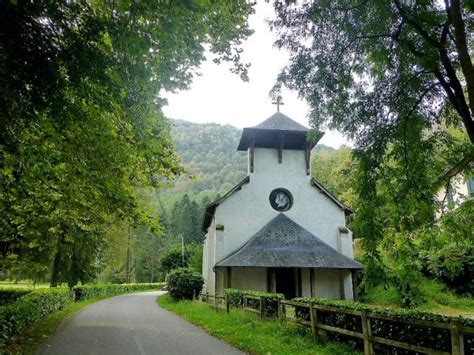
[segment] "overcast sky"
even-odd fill
[[[241,128],[255,125],[261,122],[276,112],[276,106],[272,105],[269,93],[280,70],[288,60],[288,54],[272,47],[276,36],[270,31],[266,21],[275,15],[271,4],[260,0],[256,7],[256,13],[249,18],[250,26],[255,32],[244,45],[243,62],[252,63],[249,72],[249,82],[244,82],[236,75],[229,72],[229,63],[218,65],[209,60],[203,63],[200,68],[201,76],[195,78],[190,90],[174,93],[164,93],[169,103],[163,109],[165,116],[199,123],[212,122],[223,124],[228,124]],[[298,98],[296,93],[284,90],[282,94],[284,103],[280,111],[303,125],[308,126],[307,115],[309,111],[306,102]],[[319,142],[333,147],[338,147],[347,142],[339,133],[326,131],[325,135]]]

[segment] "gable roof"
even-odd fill
[[[250,181],[250,176],[247,176],[223,196],[206,206],[202,225],[201,229],[205,234],[212,221],[216,208],[219,205],[236,192],[241,190],[242,186],[246,184]],[[313,178],[311,178],[311,185],[317,188],[322,193],[327,196],[330,200],[343,210],[347,216],[355,212],[352,209],[340,201],[331,193],[326,189],[324,187],[320,182]]]
[[[328,245],[320,239],[285,215],[280,213],[258,232],[245,244],[239,249],[216,264],[215,267],[290,267],[313,268],[350,269],[363,269],[362,264],[344,255]]]

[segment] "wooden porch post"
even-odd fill
[[[225,282],[226,280],[225,288],[229,288],[233,287],[231,285],[232,271],[231,267],[227,267],[226,270],[226,275]]]
[[[351,271],[352,284],[353,300],[353,301],[357,301],[358,300],[358,296],[357,287],[358,289],[357,280],[357,271],[353,269]]]

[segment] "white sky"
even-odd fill
[[[249,70],[249,82],[244,82],[236,75],[229,72],[229,63],[218,65],[209,60],[205,61],[201,66],[200,70],[201,76],[195,77],[190,90],[163,94],[168,100],[168,105],[163,108],[164,113],[168,117],[199,123],[211,122],[223,124],[228,124],[241,128],[255,125],[261,122],[276,112],[276,106],[271,104],[269,93],[279,72],[284,66],[289,58],[288,53],[280,51],[272,46],[276,38],[267,25],[266,21],[275,15],[271,4],[260,0],[256,6],[256,13],[250,17],[249,22],[250,26],[255,32],[243,46],[242,61],[251,63]],[[296,93],[284,89],[282,95],[284,104],[280,111],[303,125],[308,126],[307,115],[309,111],[307,103],[297,97]],[[326,130],[325,136],[321,139],[320,143],[337,148],[341,145],[349,143],[339,133]]]

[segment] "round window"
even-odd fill
[[[283,212],[287,211],[291,208],[293,203],[293,199],[291,193],[287,190],[282,188],[278,188],[278,189],[273,190],[270,194],[269,198],[272,208],[278,211]]]

